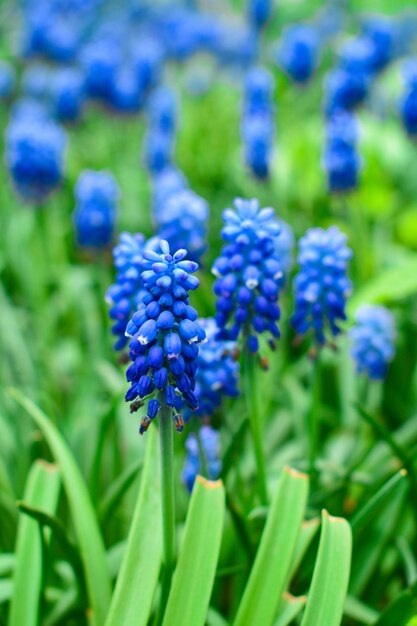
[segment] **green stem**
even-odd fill
[[[309,449],[309,469],[312,479],[314,479],[316,475],[316,462],[318,451],[320,428],[321,390],[321,384],[320,351],[318,351],[317,356],[313,364],[312,379],[312,401],[308,417]]]
[[[258,383],[258,375],[256,364],[255,355],[251,353],[245,348],[243,353],[244,363],[245,389],[245,396],[247,404],[248,414],[251,430],[257,470],[258,485],[260,498],[263,505],[267,505],[268,501],[266,474],[266,468],[262,437],[262,416]]]
[[[161,585],[161,591],[158,623],[161,623],[167,602],[170,589],[175,563],[175,511],[174,488],[174,465],[173,442],[173,425],[171,415],[171,411],[162,399],[159,414],[159,428],[161,460],[162,506],[163,540],[163,553],[164,561]]]

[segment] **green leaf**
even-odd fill
[[[98,512],[100,520],[102,526],[104,526],[108,518],[114,511],[123,497],[137,477],[138,473],[142,466],[142,462],[136,461],[123,472],[109,487],[100,503]]]
[[[284,593],[284,595],[281,603],[276,621],[274,622],[274,626],[287,626],[292,623],[295,618],[299,615],[306,603],[307,598],[305,596],[295,597],[288,593]]]
[[[172,626],[181,624],[181,626],[205,626],[221,543],[225,504],[225,495],[222,481],[210,481],[198,476],[194,486],[188,511],[182,544],[163,621],[163,626]]]
[[[346,598],[344,610],[344,615],[361,623],[366,625],[373,626],[378,618],[379,614],[376,610],[368,606],[354,596],[348,595]]]
[[[291,568],[290,577],[291,578],[297,570],[304,556],[315,536],[320,526],[320,518],[316,517],[302,523],[300,533],[296,544],[294,556]]]
[[[320,542],[310,590],[306,607],[301,626],[339,626],[342,618],[349,579],[352,545],[352,536],[350,526],[346,520],[330,516],[327,512],[323,510],[322,517],[322,528]]]
[[[257,625],[268,626],[272,624],[288,579],[294,558],[297,542],[306,505],[308,490],[308,479],[306,475],[286,467],[282,472],[274,498],[271,505],[254,564],[235,619],[234,626],[240,626]]]
[[[400,593],[380,616],[373,626],[406,626],[411,619],[417,614],[417,584],[416,584]]]
[[[38,523],[22,514],[19,519],[16,547],[16,560],[13,581],[13,593],[8,624],[12,626],[36,626],[38,622],[38,615],[40,603],[40,595],[42,587],[42,546]],[[53,513],[57,504],[60,486],[60,477],[57,467],[38,460],[32,467],[25,487],[24,498],[28,504],[41,508],[48,512]]]
[[[89,600],[91,604],[91,619],[93,624],[100,626],[104,623],[110,600],[110,579],[107,566],[106,555],[95,512],[84,479],[68,445],[54,425],[50,420],[36,405],[17,390],[11,389],[10,394],[30,415],[42,432],[50,447],[54,457],[59,466],[74,524],[75,531],[83,563]]]
[[[12,596],[13,592],[13,581],[9,579],[0,579],[0,604],[10,600]]]

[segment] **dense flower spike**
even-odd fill
[[[353,115],[347,112],[337,112],[327,122],[326,130],[327,136],[323,159],[323,166],[327,175],[328,187],[331,192],[347,192],[356,188],[358,183],[358,178],[361,164],[361,160],[358,154],[356,145],[357,141],[358,132],[356,120]]]
[[[299,254],[298,258],[299,270],[294,282],[295,312],[292,318],[292,324],[298,335],[303,335],[312,329],[318,344],[324,344],[326,340],[325,331],[327,325],[332,335],[336,336],[340,332],[339,321],[346,319],[345,310],[346,301],[351,291],[351,283],[347,275],[348,262],[353,254],[346,244],[346,237],[335,225],[328,229],[316,228],[309,229],[299,242]]]
[[[199,406],[194,414],[204,417],[211,417],[220,406],[224,396],[237,397],[238,391],[239,365],[233,357],[235,342],[225,341],[217,338],[218,329],[213,317],[199,320],[205,331],[207,341],[201,345],[198,357],[198,366],[195,391]],[[185,420],[190,417],[191,412],[184,415]]]
[[[216,308],[216,321],[220,329],[219,338],[234,340],[243,332],[248,342],[249,349],[255,353],[258,349],[257,335],[267,331],[275,338],[280,337],[277,322],[280,316],[280,310],[277,302],[279,291],[284,281],[284,268],[275,247],[277,238],[280,232],[280,227],[272,208],[260,209],[257,199],[247,200],[237,198],[234,202],[235,210],[228,208],[223,215],[225,225],[222,231],[222,238],[226,243],[219,258],[215,262],[212,270],[217,279],[214,285],[214,291],[217,297]]]
[[[320,39],[319,34],[315,27],[307,24],[289,26],[284,32],[281,41],[274,51],[274,57],[277,62],[282,68],[295,83],[304,84],[309,81],[317,69],[320,59]]]
[[[75,188],[76,204],[74,215],[74,222],[78,244],[83,247],[100,248],[105,247],[112,243],[117,212],[117,201],[119,193],[117,184],[113,176],[110,172],[103,171],[99,172],[88,170],[80,175]]]
[[[142,277],[145,293],[137,311],[127,326],[126,334],[132,338],[129,345],[129,355],[133,362],[127,371],[127,380],[132,384],[126,395],[126,401],[132,402],[131,411],[137,410],[139,401],[159,390],[158,399],[149,400],[147,414],[143,419],[140,428],[141,435],[146,431],[151,421],[156,415],[162,402],[172,409],[174,422],[178,431],[183,430],[183,420],[177,412],[183,400],[193,411],[199,407],[195,392],[195,376],[197,368],[198,344],[205,340],[205,331],[197,321],[197,312],[189,303],[188,292],[197,288],[200,282],[193,274],[198,268],[197,263],[185,259],[188,251],[181,249],[171,255],[168,243],[162,239],[160,245],[162,254],[149,250],[144,250],[144,256]]]
[[[214,480],[218,478],[221,471],[220,448],[220,441],[219,432],[208,425],[203,425],[200,429],[198,434],[201,444],[201,451],[196,433],[191,433],[186,440],[186,448],[187,454],[182,473],[182,479],[189,492],[191,492],[197,475],[202,472],[202,466],[206,467],[209,479]],[[204,453],[204,459],[202,464],[200,457],[200,453]]]
[[[351,352],[359,373],[364,373],[371,379],[379,380],[385,378],[389,363],[393,358],[395,353],[395,345],[396,335],[394,319],[392,315],[385,307],[365,305],[359,308],[355,316],[355,326],[350,330],[349,335],[351,342]]]
[[[109,287],[106,294],[106,299],[111,306],[109,314],[114,321],[111,332],[118,337],[114,347],[116,351],[124,348],[128,340],[125,334],[127,325],[133,314],[137,309],[145,294],[141,276],[142,271],[143,253],[146,244],[144,236],[140,233],[134,234],[123,232],[120,236],[119,243],[113,250],[114,265],[116,270],[116,279],[114,284]]]
[[[66,139],[65,132],[55,123],[39,116],[33,115],[27,111],[13,117],[7,130],[6,139],[6,162],[16,191],[23,201],[36,205],[42,203],[61,182],[63,173]]]
[[[271,0],[248,0],[248,15],[249,23],[255,28],[262,28],[266,23],[270,17],[271,14],[272,4]]]
[[[51,96],[53,113],[57,118],[63,122],[73,122],[79,119],[81,115],[85,100],[84,78],[81,72],[75,69],[69,68],[64,68],[56,72],[52,79]]]
[[[146,166],[152,175],[157,175],[167,168],[171,166],[172,159],[175,141],[176,121],[177,114],[176,107],[176,101],[173,92],[165,87],[160,87],[154,92],[149,100],[147,107],[148,119],[148,129],[145,137],[144,152]]]
[[[261,68],[253,68],[248,73],[246,78],[242,114],[241,132],[243,140],[245,161],[256,178],[263,179],[268,177],[273,147],[275,124],[275,108],[273,102],[273,77],[268,71]]]
[[[417,60],[412,60],[407,63],[404,68],[404,75],[406,86],[405,92],[400,103],[400,113],[403,125],[409,136],[413,138],[417,137]]]

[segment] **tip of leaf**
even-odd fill
[[[302,479],[308,480],[308,475],[305,473],[299,471],[289,466],[284,466],[284,470],[283,471],[294,477]]]
[[[399,472],[400,475],[405,477],[405,475],[406,477],[408,473],[406,469],[404,468],[402,468]]]
[[[333,516],[329,514],[327,510],[323,509],[322,512],[322,516],[323,518],[327,518],[329,522],[334,523],[346,523],[346,519],[345,518]]]
[[[288,592],[284,592],[283,596],[285,600],[289,603],[294,604],[305,604],[307,600],[307,596],[294,596],[290,593]]]
[[[51,473],[54,473],[58,471],[58,467],[56,463],[51,463],[43,459],[37,459],[36,464],[40,465],[43,469]]]
[[[224,485],[223,484],[222,480],[214,480],[216,481],[209,480],[199,475],[197,475],[196,480],[203,486],[207,489],[211,489],[212,490],[220,488]]]

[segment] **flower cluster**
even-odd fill
[[[165,87],[159,87],[152,95],[148,103],[148,130],[145,139],[144,149],[146,166],[152,175],[158,174],[171,165],[175,140],[176,122],[176,103],[174,95],[171,90]]]
[[[4,61],[0,61],[0,102],[9,99],[12,95],[15,87],[16,77],[14,68],[8,63]]]
[[[355,324],[349,333],[351,344],[351,352],[359,373],[366,373],[370,379],[383,379],[386,375],[389,363],[393,359],[395,352],[395,342],[396,334],[394,320],[392,315],[385,307],[365,305],[359,308],[355,316]]]
[[[188,292],[197,288],[200,282],[193,274],[198,268],[197,263],[185,259],[187,254],[186,250],[179,250],[171,255],[168,243],[162,240],[160,244],[162,254],[149,250],[144,250],[142,279],[145,292],[140,305],[127,326],[126,333],[131,339],[129,346],[129,355],[133,363],[128,369],[126,376],[131,385],[126,395],[126,401],[131,402],[131,411],[138,410],[142,400],[158,390],[158,397],[148,401],[147,414],[142,420],[140,427],[141,435],[145,432],[161,406],[161,402],[172,409],[174,422],[178,431],[183,430],[183,420],[177,412],[183,400],[192,410],[198,409],[198,402],[194,392],[197,366],[198,348],[197,344],[205,340],[205,332],[197,321],[197,312],[189,303]]]
[[[234,199],[235,210],[228,208],[223,215],[225,225],[222,230],[222,238],[226,243],[219,258],[215,262],[212,270],[217,279],[214,285],[214,292],[217,297],[216,308],[216,322],[221,330],[219,334],[220,339],[237,340],[242,331],[247,338],[249,351],[257,352],[258,348],[257,334],[268,332],[276,339],[280,334],[276,323],[281,313],[277,302],[279,291],[283,284],[284,270],[275,249],[276,239],[280,232],[280,227],[272,208],[260,209],[258,200]]]
[[[21,111],[19,115],[15,115],[12,119],[7,130],[6,139],[6,162],[12,181],[17,193],[23,201],[36,205],[42,203],[60,183],[62,179],[66,141],[65,132],[55,123],[34,115],[28,111]]]
[[[248,20],[251,25],[256,29],[262,28],[266,23],[270,17],[272,9],[272,4],[271,0],[249,0],[248,5]]]
[[[199,406],[195,413],[201,417],[211,417],[220,406],[224,396],[234,397],[238,396],[238,385],[239,365],[233,357],[234,342],[226,341],[217,338],[218,329],[213,318],[206,318],[199,321],[205,332],[207,341],[201,345],[198,357],[198,366],[195,391]],[[190,415],[184,414],[186,420]]]
[[[273,102],[273,79],[271,74],[262,68],[254,68],[249,71],[246,78],[243,105],[241,131],[244,147],[245,162],[255,176],[260,179],[264,179],[268,177],[273,146],[275,125],[274,123],[275,109]]]
[[[146,245],[144,236],[140,233],[134,234],[123,232],[120,236],[119,244],[113,250],[114,265],[116,269],[116,279],[114,284],[109,287],[106,294],[106,300],[111,306],[109,314],[114,321],[111,332],[118,338],[114,346],[114,350],[120,350],[124,348],[128,340],[125,334],[127,325],[134,312],[138,309],[144,295],[143,285],[141,275],[142,271],[143,253]]]
[[[417,135],[417,61],[413,60],[408,62],[405,66],[404,71],[404,76],[406,85],[405,92],[400,103],[400,113],[403,125],[406,131],[410,137],[415,138]]]
[[[356,188],[358,183],[358,178],[361,162],[357,149],[357,140],[358,132],[356,120],[354,116],[347,112],[338,112],[329,119],[326,128],[326,141],[323,159],[323,166],[327,175],[328,187],[331,192],[347,192]]]
[[[52,78],[51,98],[52,102],[52,109],[54,116],[63,122],[72,122],[76,121],[80,118],[85,102],[84,77],[80,71],[70,68],[64,68],[57,71]]]
[[[81,247],[104,248],[112,242],[117,212],[117,201],[119,193],[116,181],[110,172],[103,171],[99,172],[87,170],[80,175],[75,188],[76,204],[74,215],[74,224],[78,243]]]
[[[325,344],[325,332],[327,324],[332,335],[336,336],[340,331],[338,324],[340,320],[346,320],[345,309],[346,301],[351,291],[351,283],[347,275],[348,262],[353,252],[346,246],[346,237],[335,225],[328,229],[316,228],[309,229],[299,243],[299,272],[296,277],[294,285],[295,305],[295,312],[292,318],[292,324],[298,334],[303,335],[311,329],[315,336],[316,341],[320,344]]]
[[[284,32],[280,43],[274,51],[274,58],[284,71],[295,83],[304,84],[308,82],[314,74],[318,66],[320,58],[320,39],[319,34],[314,26],[306,24],[289,26]]]
[[[208,425],[203,425],[200,429],[198,435],[191,433],[186,440],[186,457],[182,473],[182,479],[189,492],[191,492],[197,475],[202,472],[202,466],[206,466],[208,477],[211,481],[217,479],[221,471],[220,448],[220,441],[219,432]],[[203,463],[200,457],[201,453],[204,455]]]

